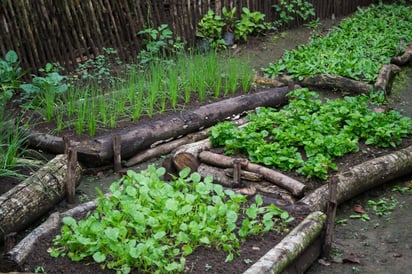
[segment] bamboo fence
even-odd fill
[[[18,54],[21,61],[21,66],[34,72],[49,62],[58,63],[70,71],[80,63],[101,54],[103,48],[115,48],[121,60],[127,60],[136,55],[141,50],[141,39],[137,32],[150,27],[156,27],[162,24],[167,24],[174,33],[190,44],[195,42],[195,36],[197,23],[210,8],[219,14],[224,6],[230,8],[236,7],[238,13],[244,7],[265,13],[267,22],[278,18],[273,5],[277,4],[279,0],[165,0],[161,1],[139,0],[67,0],[63,1],[49,0],[3,0],[0,4],[0,54],[1,58],[8,50],[15,50]],[[316,17],[327,18],[333,14],[337,17],[347,15],[355,11],[360,6],[366,6],[376,1],[370,0],[307,0],[314,5],[316,12]],[[304,23],[297,19],[286,27],[291,28]]]

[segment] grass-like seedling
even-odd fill
[[[147,170],[137,173],[129,170],[126,176],[110,186],[111,196],[105,196],[100,192],[96,210],[88,215],[86,219],[79,221],[67,216],[63,220],[64,224],[51,249],[51,256],[66,256],[75,261],[90,258],[105,267],[126,273],[136,268],[143,273],[182,272],[185,265],[185,257],[191,254],[200,246],[215,247],[228,253],[226,261],[231,261],[239,249],[241,242],[251,235],[261,235],[272,230],[282,232],[293,218],[286,212],[273,205],[264,206],[262,196],[256,195],[254,201],[248,204],[246,197],[231,190],[224,190],[221,185],[213,184],[210,176],[203,179],[196,173],[191,174],[189,169],[183,169],[172,183],[166,183],[160,179],[165,172],[164,168],[149,166]]]

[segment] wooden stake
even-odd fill
[[[333,238],[333,233],[336,213],[337,205],[337,186],[338,178],[335,176],[331,178],[330,179],[328,184],[329,188],[329,199],[327,211],[327,215],[326,226],[323,245],[322,248],[322,256],[325,257],[329,257],[331,253],[331,250]]]
[[[77,152],[75,148],[70,147],[67,149],[68,153],[68,164],[67,171],[66,188],[67,200],[68,204],[74,204],[75,202],[76,177],[77,159]]]
[[[235,187],[239,187],[241,183],[241,165],[242,159],[234,159],[233,162],[233,183]]]
[[[116,173],[121,171],[122,170],[121,159],[121,137],[120,135],[116,135],[114,136],[113,137],[113,144],[114,166],[114,170]]]
[[[4,236],[4,254],[10,251],[16,244],[16,237],[17,233],[16,232],[12,232],[7,234]]]

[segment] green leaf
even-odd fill
[[[100,263],[104,262],[106,259],[106,255],[101,252],[97,252],[92,255],[94,256],[92,256],[95,262]]]
[[[18,56],[16,52],[12,50],[11,50],[7,52],[5,56],[5,60],[10,63],[13,64],[17,62],[18,60]]]

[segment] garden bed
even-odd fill
[[[369,188],[406,174],[411,171],[410,149],[412,140],[410,136],[403,140],[397,148],[384,148],[370,147],[360,144],[360,152],[347,154],[336,162],[340,173],[332,172],[331,176],[337,175],[343,181],[348,177],[354,176],[355,180],[352,181],[354,185],[366,182],[364,187],[360,187],[354,191],[348,191],[338,200],[341,202]],[[279,243],[282,238],[291,236],[294,232],[290,234],[285,233],[281,234],[271,232],[261,237],[252,237],[240,246],[240,256],[235,258],[232,263],[224,263],[225,253],[201,247],[187,259],[186,272],[197,273],[240,273],[246,271],[254,262],[261,261],[250,268],[251,273],[257,273],[275,267],[283,255],[287,257],[289,253],[280,252],[282,256],[271,256],[277,252],[276,248],[283,248],[284,243]],[[35,250],[21,264],[22,270],[33,271],[38,267],[42,267],[49,273],[65,272],[90,273],[111,273],[108,269],[103,270],[99,265],[90,261],[77,263],[70,261],[67,257],[55,259],[49,256],[48,250],[54,237],[59,231],[60,215],[52,215],[48,222],[53,223],[52,230],[43,231],[44,235],[35,241]],[[292,172],[284,172],[285,175],[303,183],[309,187],[301,201],[305,202],[313,210],[325,210],[327,190],[324,185],[324,181],[316,179],[310,179]],[[304,222],[304,218],[311,212],[308,207],[299,205],[298,198],[288,193],[287,200],[279,199],[281,190],[277,195],[262,193],[266,200],[287,209],[290,215],[295,217],[295,222],[291,224],[286,231],[297,227]],[[144,145],[135,150],[146,148],[156,142],[175,137],[171,135],[162,135],[157,139],[149,138],[149,141],[130,139],[129,144],[143,143]],[[102,158],[97,157],[99,165],[106,162],[113,157],[111,147],[114,133],[100,139],[108,139],[105,146],[107,155]],[[313,245],[319,247],[320,241],[316,234],[305,246]],[[323,88],[331,89],[337,82],[330,83],[329,79],[325,79]],[[159,124],[160,128],[177,117],[168,117]],[[309,258],[307,262],[312,262],[320,252],[320,248],[315,248],[314,256]],[[334,92],[325,92],[324,97],[341,97]],[[59,150],[64,150],[63,140],[58,139],[60,145]],[[300,248],[296,257],[304,254],[304,248]],[[381,89],[388,93],[386,81]],[[168,133],[186,134],[186,131],[168,132]],[[137,152],[128,152],[126,159],[132,156]],[[317,193],[321,199],[315,198],[309,193]],[[201,128],[202,124],[196,124],[192,130]],[[370,86],[362,87],[362,92],[367,91]],[[365,168],[361,168],[365,162],[370,163]],[[357,177],[357,169],[363,176]],[[103,153],[99,148],[96,154]],[[20,245],[27,245],[23,240]],[[188,124],[183,121],[182,127]],[[302,269],[294,270],[300,273]],[[351,89],[346,85],[344,89]],[[248,110],[243,108],[240,112]],[[402,161],[402,165],[396,163]],[[40,232],[35,230],[34,234]],[[287,266],[283,264],[282,269]],[[227,112],[224,116],[229,116]],[[217,120],[221,120],[223,116]],[[96,138],[93,142],[100,138]]]

